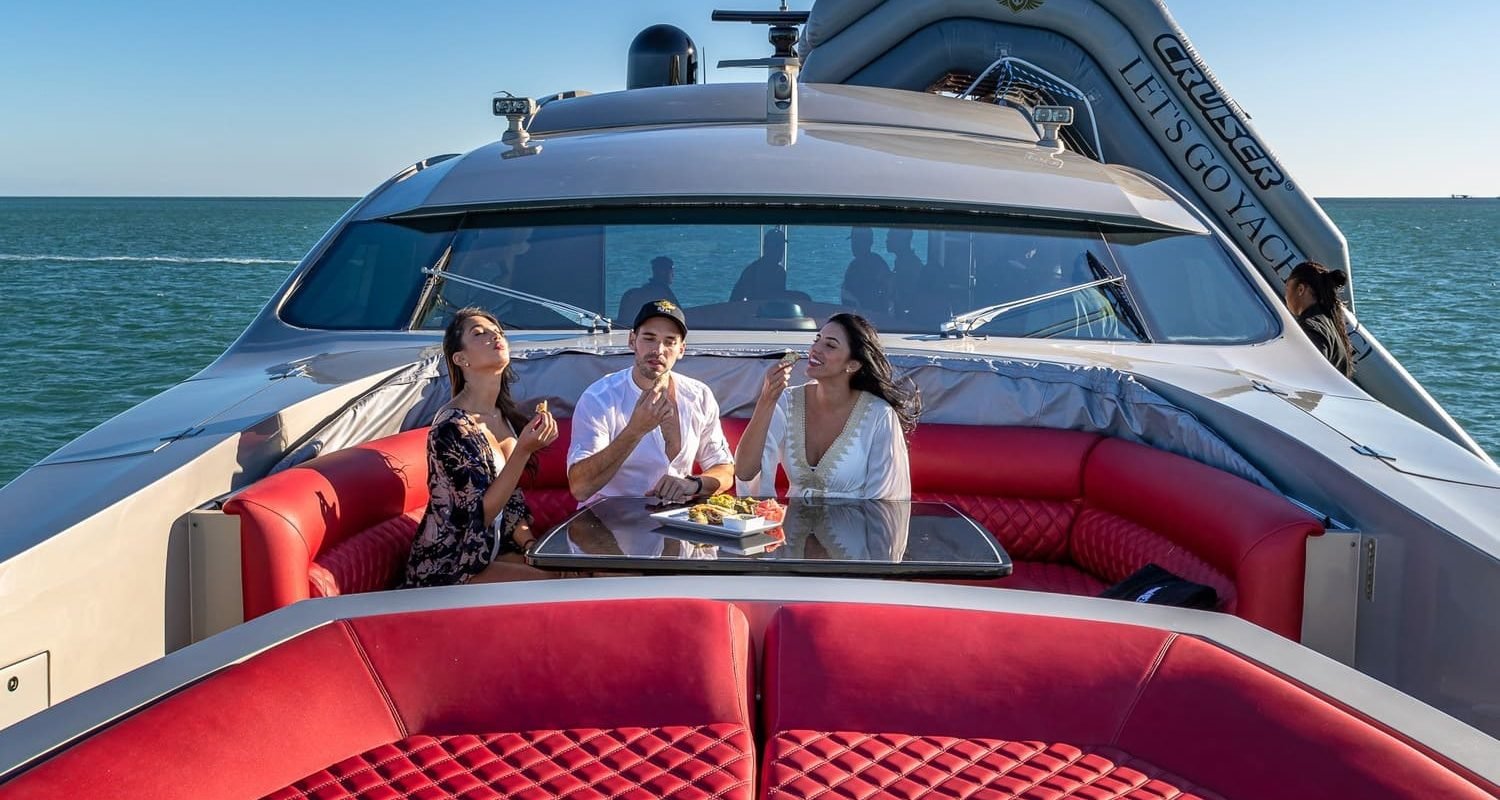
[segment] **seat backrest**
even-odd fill
[[[537,469],[523,475],[521,485],[533,516],[533,529],[540,535],[563,521],[577,509],[578,501],[572,496],[567,479],[567,455],[571,440],[571,418],[558,417],[559,436],[554,443],[537,454]]]
[[[1032,561],[1062,561],[1067,557],[1069,533],[1082,502],[1084,461],[1091,449],[1103,438],[1099,434],[1040,428],[945,425],[919,425],[909,438],[913,499],[949,502],[978,521],[995,536],[1013,559]]]
[[[338,591],[367,590],[366,582],[391,583],[393,576],[371,574],[404,567],[415,524],[428,498],[427,428],[419,428],[324,455],[265,478],[238,492],[225,503],[224,512],[241,517],[241,564],[244,610],[247,620],[315,594],[309,575],[314,572],[324,584],[315,591],[327,595],[329,580]],[[357,586],[338,587],[339,578],[350,576]],[[329,557],[318,570],[313,563]]]
[[[1091,451],[1084,470],[1084,504],[1070,536],[1070,556],[1076,564],[1111,584],[1152,562],[1184,578],[1214,586],[1221,596],[1221,608],[1294,640],[1300,638],[1307,538],[1323,532],[1319,520],[1287,499],[1236,476],[1177,455],[1117,439],[1106,439]]]
[[[744,784],[751,774],[750,707],[753,685],[748,625],[742,612],[727,603],[688,599],[648,599],[477,607],[406,613],[332,622],[224,669],[94,733],[0,787],[0,795],[45,798],[100,797],[200,798],[266,796],[343,759],[412,737],[444,737],[519,732],[628,730],[647,744],[667,740],[670,726],[718,726],[715,731],[741,732]],[[565,775],[591,759],[628,761],[633,752],[591,751],[591,742],[553,753],[557,763],[543,766],[541,752],[531,766]],[[663,744],[641,757],[659,759],[669,774],[679,753]],[[457,773],[475,765],[448,751]]]
[[[1042,783],[1059,794],[1066,782],[1117,767],[1160,779],[1180,790],[1235,797],[1413,797],[1478,798],[1484,792],[1389,731],[1236,654],[1192,637],[1133,625],[1022,614],[841,603],[787,605],[778,611],[767,631],[764,650],[763,714],[769,786],[807,775],[808,782],[863,786],[860,779],[921,777],[929,796],[962,796],[955,786],[936,789],[951,764],[962,780],[966,766],[1002,764],[992,781],[1013,773],[1032,786]],[[930,757],[924,774],[912,771],[928,753],[955,757]]]

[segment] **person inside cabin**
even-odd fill
[[[535,454],[558,438],[558,423],[543,407],[529,421],[510,397],[510,354],[504,331],[497,318],[481,308],[471,307],[458,310],[444,332],[443,350],[453,394],[451,401],[436,413],[428,435],[429,499],[407,562],[404,585],[413,587],[533,579],[551,576],[524,563],[524,554],[536,541],[527,504],[518,486],[524,470],[534,463]]]
[[[651,278],[642,285],[628,290],[622,295],[616,320],[622,321],[627,318],[629,313],[652,301],[662,299],[678,304],[678,299],[671,287],[675,273],[673,260],[664,255],[651,259]]]
[[[887,251],[892,254],[894,261],[891,285],[894,309],[898,314],[909,314],[918,306],[918,299],[923,293],[922,275],[925,268],[912,247],[913,231],[905,228],[892,228],[887,231],[886,244]]]
[[[778,466],[787,474],[791,497],[910,500],[911,481],[906,439],[921,412],[918,392],[897,386],[890,363],[881,346],[876,329],[864,317],[842,312],[833,316],[818,332],[809,351],[806,372],[811,382],[788,389],[792,361],[779,362],[767,371],[752,416],[738,446],[735,458],[739,495],[773,496]]]
[[[784,265],[786,236],[779,228],[772,228],[763,235],[762,254],[743,269],[729,296],[729,302],[754,301],[780,299],[786,294],[787,271]]]
[[[632,366],[597,380],[580,397],[572,418],[572,438],[567,458],[569,487],[575,498],[586,504],[610,496],[653,497],[664,503],[678,503],[715,494],[728,486],[734,471],[732,452],[721,429],[718,403],[706,384],[672,371],[684,352],[688,330],[682,310],[672,301],[660,300],[643,305],[636,315],[628,341],[634,356]],[[702,471],[694,473],[695,461]]]
[[[841,302],[868,313],[885,314],[891,311],[892,270],[881,257],[873,253],[873,232],[869,227],[852,227],[849,239],[853,258],[847,267],[841,288]]]
[[[1293,268],[1285,284],[1285,303],[1298,322],[1300,328],[1330,363],[1348,378],[1354,375],[1353,351],[1347,332],[1347,320],[1337,291],[1348,283],[1347,275],[1343,270],[1331,269],[1316,261],[1304,261]]]

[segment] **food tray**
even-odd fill
[[[712,535],[736,539],[779,527],[781,523],[759,517],[748,522],[746,527],[742,532],[719,525],[693,522],[688,519],[690,508],[678,508],[651,514],[650,517],[665,525]]]

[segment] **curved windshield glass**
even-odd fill
[[[387,284],[380,310],[362,319],[440,329],[458,307],[487,307],[512,329],[590,327],[610,317],[617,328],[629,327],[641,305],[664,298],[679,304],[696,330],[812,330],[834,312],[857,311],[885,332],[1136,341],[1226,342],[1263,340],[1275,332],[1275,318],[1239,270],[1209,236],[1126,235],[1060,227],[873,224],[823,224],[821,216],[815,224],[709,224],[697,222],[469,227],[446,233],[391,234],[389,225],[350,230],[325,261],[359,248],[359,240],[378,237],[381,253],[405,249],[406,266],[361,279],[353,267],[317,265],[288,304],[297,324],[317,326],[318,309],[327,307],[327,327],[351,327],[355,313],[335,310],[334,298],[370,295],[371,280]]]

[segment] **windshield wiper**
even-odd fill
[[[1127,324],[1136,334],[1140,341],[1148,341],[1145,325],[1123,289],[1124,280],[1108,289],[1117,309],[1124,318]],[[1110,277],[1110,272],[1100,260],[1090,251],[1085,250],[1085,254],[1087,263],[1092,273],[1098,278]]]
[[[436,281],[449,281],[462,285],[494,293],[506,297],[542,306],[588,329],[592,333],[601,330],[606,333],[611,332],[613,323],[611,319],[599,313],[563,302],[482,281],[444,270],[440,268],[425,268],[421,271]]]
[[[1113,276],[990,306],[955,315],[942,325],[940,331],[940,336],[960,338],[971,334],[974,329],[988,323],[999,316],[1014,310],[1095,287],[1112,284],[1122,284],[1125,280],[1124,276]]]

